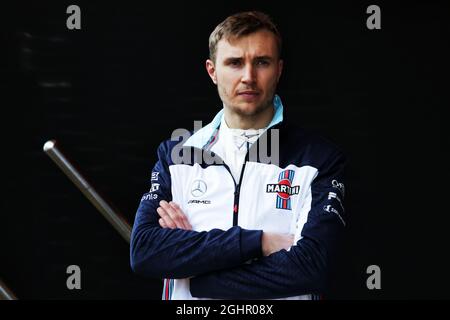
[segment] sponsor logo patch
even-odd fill
[[[191,192],[192,196],[197,197],[199,197],[206,193],[207,189],[207,187],[206,183],[202,180],[198,179],[200,180],[197,180],[193,181],[191,188]]]
[[[342,196],[345,196],[345,187],[343,183],[339,182],[336,180],[332,180],[332,187],[338,189],[342,194]]]
[[[300,186],[291,186],[294,178],[295,172],[294,170],[285,170],[280,173],[278,179],[278,183],[274,184],[267,184],[266,189],[266,193],[277,193],[276,204],[276,208],[281,209],[292,210],[291,201],[291,196],[299,194],[300,190]]]
[[[149,193],[151,193],[155,191],[159,190],[160,184],[158,183],[152,183],[151,187],[149,191]]]
[[[190,200],[189,199],[188,204],[211,204],[211,201],[209,200]]]
[[[152,172],[151,177],[151,181],[156,181],[158,180],[159,172]]]

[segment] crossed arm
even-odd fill
[[[155,200],[143,200],[138,209],[131,237],[130,252],[130,260],[133,271],[144,276],[155,278],[187,278],[214,271],[236,267],[246,262],[274,252],[292,245],[292,236],[287,235],[267,234],[260,230],[248,230],[235,226],[227,230],[214,229],[200,232],[191,230],[189,222],[179,214],[175,217],[176,210],[169,208],[167,201],[159,201],[162,207],[156,208]],[[166,219],[159,218],[157,212],[166,213]],[[168,214],[172,214],[174,218],[170,219]],[[161,225],[172,226],[162,228]]]
[[[172,201],[168,202],[164,200],[160,201],[160,207],[156,208],[160,218],[158,221],[160,226],[163,228],[175,229],[177,228],[185,230],[192,230],[192,227],[183,211],[181,209],[179,205]],[[262,256],[268,256],[273,253],[283,249],[289,249],[293,245],[294,235],[288,234],[273,233],[267,232],[262,232],[261,241]]]

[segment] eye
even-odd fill
[[[271,63],[269,61],[265,60],[258,60],[256,64],[259,66],[267,66]]]
[[[231,60],[229,64],[232,66],[236,67],[241,65],[241,61],[238,59],[235,59]]]

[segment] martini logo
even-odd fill
[[[280,181],[276,184],[267,184],[266,191],[268,193],[277,193],[276,208],[281,209],[292,210],[291,205],[291,196],[294,195],[299,194],[300,186],[292,186],[293,178],[294,180],[295,170],[285,170],[280,173],[278,179]]]

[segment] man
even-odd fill
[[[326,141],[287,124],[283,119],[283,106],[281,100],[275,93],[283,68],[281,57],[281,37],[276,27],[267,15],[259,12],[243,12],[229,17],[216,27],[209,39],[210,57],[206,62],[207,72],[218,89],[224,107],[210,123],[187,139],[179,138],[163,142],[158,149],[158,160],[152,172],[150,192],[144,195],[137,212],[131,239],[131,266],[136,273],[150,277],[165,278],[163,299],[190,299],[205,298],[228,299],[313,299],[324,292],[337,250],[336,246],[345,226],[343,202],[344,188],[342,181],[344,158],[338,148]],[[270,161],[259,152],[266,147],[271,155]]]

